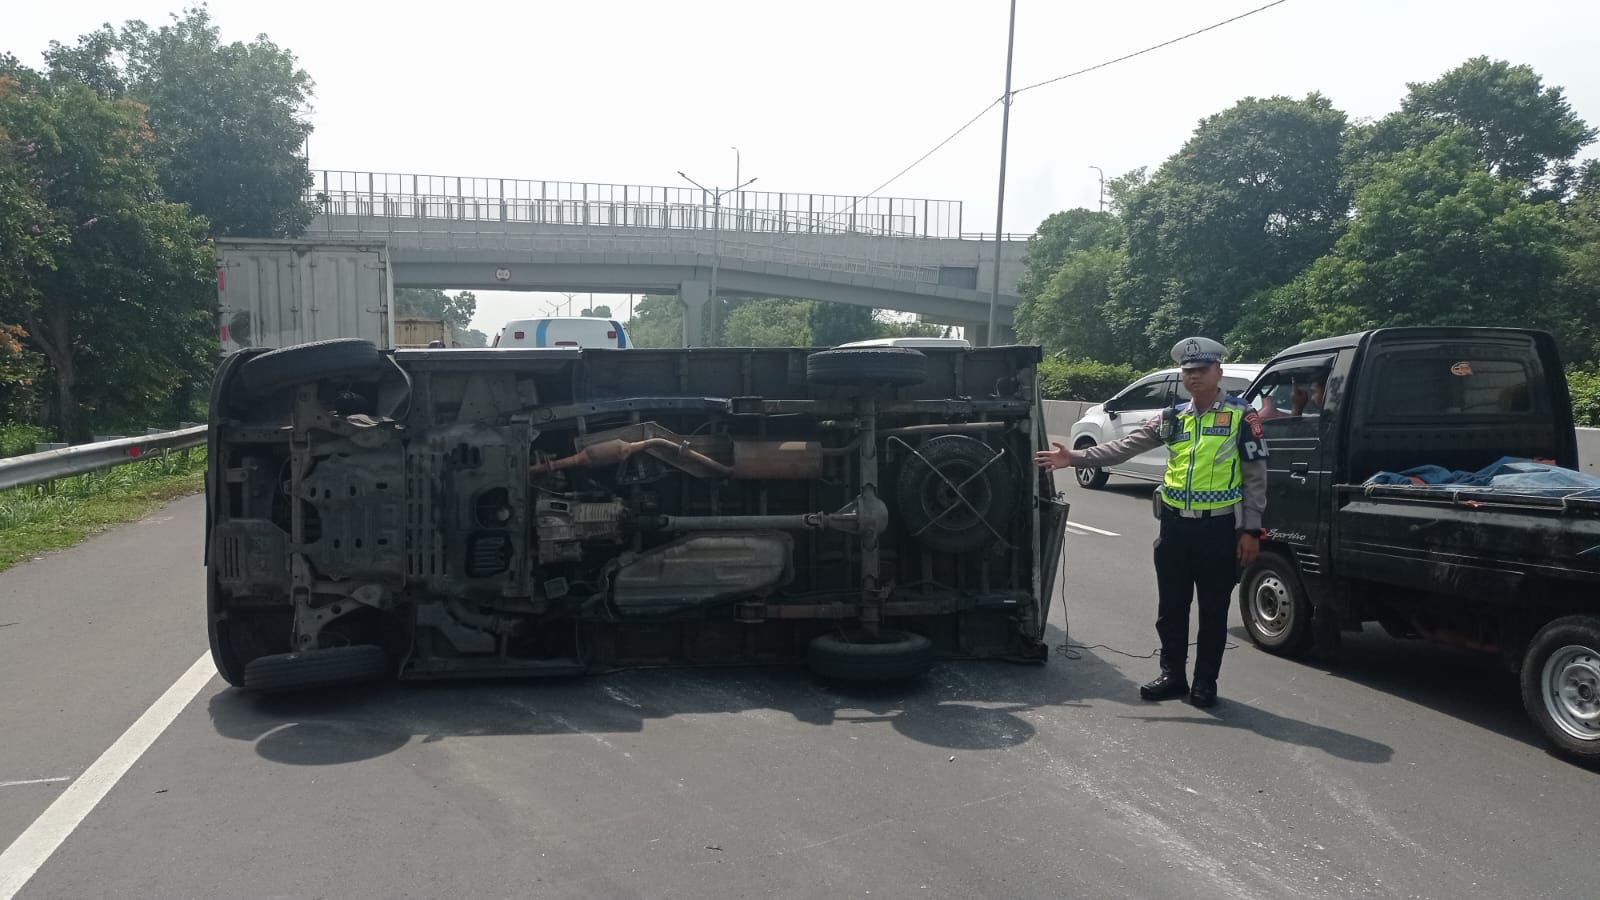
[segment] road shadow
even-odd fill
[[[1045,666],[983,661],[941,661],[924,679],[907,685],[847,686],[818,681],[800,668],[634,669],[603,675],[544,680],[400,683],[296,695],[255,695],[229,689],[211,697],[208,711],[215,731],[228,738],[250,742],[261,757],[284,765],[338,765],[380,757],[414,742],[469,736],[639,733],[647,722],[689,715],[734,715],[759,710],[785,712],[797,724],[821,727],[852,727],[885,722],[907,740],[955,751],[1012,748],[1033,739],[1037,731],[1023,713],[1083,706],[1103,697],[1125,702],[1137,687],[1110,665],[1089,654],[1071,661],[1054,652]],[[1047,637],[1053,649],[1065,642],[1065,634],[1052,626]]]
[[[1523,710],[1518,680],[1495,656],[1470,652],[1421,640],[1396,639],[1373,629],[1359,634],[1345,633],[1338,655],[1332,659],[1314,659],[1303,663],[1327,675],[1396,697],[1541,750],[1549,750],[1548,742]],[[1236,629],[1243,640],[1243,628]]]
[[[1215,707],[1187,716],[1128,716],[1123,718],[1149,723],[1174,723],[1222,727],[1248,731],[1267,739],[1320,750],[1340,759],[1371,764],[1387,764],[1394,756],[1393,748],[1383,743],[1336,729],[1283,716],[1222,697]]]

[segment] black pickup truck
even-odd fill
[[[966,349],[406,350],[381,354],[370,342],[343,339],[270,351],[244,350],[225,359],[213,386],[208,483],[208,624],[215,664],[230,684],[269,691],[395,675],[410,679],[568,674],[630,665],[804,663],[829,679],[884,680],[917,675],[937,656],[1043,660],[1044,630],[1067,515],[1051,480],[1030,465],[1044,438],[1034,347]]]
[[[1252,384],[1245,398],[1261,411],[1271,454],[1266,536],[1260,560],[1242,577],[1238,604],[1246,629],[1258,647],[1286,656],[1336,649],[1341,633],[1374,621],[1396,637],[1420,637],[1499,654],[1520,676],[1525,709],[1560,751],[1572,758],[1600,761],[1600,492],[1591,488],[1525,488],[1480,484],[1368,483],[1380,472],[1395,473],[1427,465],[1446,471],[1478,472],[1508,456],[1543,461],[1574,470],[1579,464],[1568,389],[1552,337],[1536,331],[1479,328],[1392,328],[1301,344],[1279,354]]]

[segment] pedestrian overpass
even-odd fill
[[[714,289],[720,295],[814,299],[913,313],[932,323],[962,326],[975,343],[985,343],[994,260],[994,237],[962,232],[960,201],[743,191],[725,194],[720,202],[692,188],[319,171],[307,197],[317,210],[305,237],[386,241],[395,287],[623,293],[676,293],[686,307],[686,342],[701,344],[699,314]],[[1008,340],[1026,236],[1003,240],[999,298],[995,312],[998,341]]]

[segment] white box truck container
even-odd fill
[[[393,347],[392,284],[388,248],[384,241],[219,238],[216,242],[219,334],[224,353],[252,346],[276,348],[335,338],[364,338],[385,349]]]

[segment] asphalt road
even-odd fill
[[[1600,806],[1600,777],[1550,756],[1521,712],[1514,683],[1489,664],[1455,652],[1368,635],[1355,638],[1335,668],[1282,661],[1249,647],[1236,618],[1216,710],[1140,702],[1135,689],[1155,672],[1154,645],[1148,490],[1114,482],[1102,493],[1068,487],[1073,521],[1100,530],[1070,535],[1064,591],[1073,642],[1104,647],[1053,654],[1048,665],[943,664],[917,689],[838,692],[791,670],[644,671],[562,682],[389,686],[304,700],[242,697],[213,676],[79,820],[16,895],[23,898],[848,897],[1546,897],[1595,895],[1594,809]],[[30,827],[204,652],[200,502],[189,498],[153,517],[0,576],[0,849],[40,831]],[[1066,641],[1059,604],[1051,643]]]

